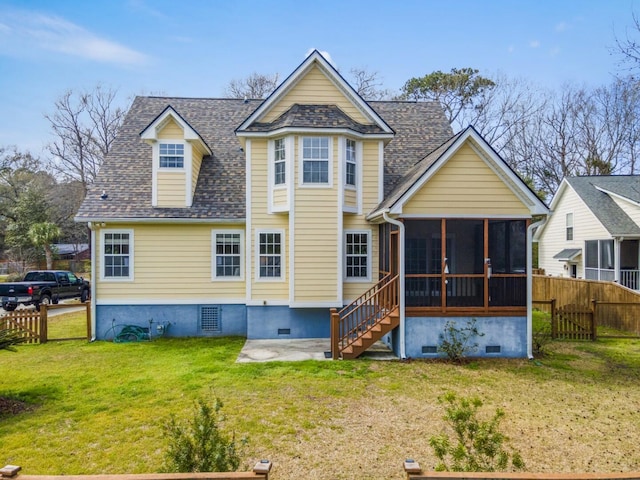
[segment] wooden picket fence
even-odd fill
[[[85,339],[90,340],[91,336],[91,316],[90,301],[83,304],[73,304],[41,305],[39,312],[34,309],[24,309],[7,312],[0,317],[0,328],[5,329],[20,331],[26,339],[25,343],[38,343],[43,344],[53,340],[66,340]],[[59,309],[67,309],[71,307],[82,307],[86,309],[86,335],[78,336],[77,335],[51,338],[49,331],[49,311]]]
[[[616,283],[600,281],[533,275],[533,306],[549,313],[554,317],[555,313],[560,312],[561,316],[557,319],[558,335],[562,338],[586,338],[595,339],[595,333],[597,326],[608,327],[618,330],[625,331],[640,336],[640,292],[631,290]],[[590,329],[594,333],[592,338],[588,332]]]

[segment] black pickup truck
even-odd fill
[[[14,311],[19,304],[28,305],[34,305],[38,311],[41,304],[57,304],[60,300],[72,298],[79,298],[83,303],[90,297],[90,286],[89,282],[69,271],[46,270],[31,271],[26,274],[22,282],[14,282],[0,283],[0,297],[3,309],[7,311]]]

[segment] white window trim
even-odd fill
[[[333,137],[326,135],[305,135],[298,137],[298,158],[299,156],[298,165],[299,170],[298,181],[300,188],[333,188]],[[303,156],[304,148],[304,138],[313,138],[316,137],[328,139],[328,183],[304,183],[304,160]]]
[[[134,281],[134,229],[104,229],[100,231],[100,280],[106,282],[130,282]],[[105,234],[115,234],[113,233],[129,234],[129,276],[125,277],[107,277],[105,274]]]
[[[267,172],[268,180],[267,184],[268,194],[267,209],[269,214],[276,212],[284,212],[289,211],[289,207],[290,199],[288,194],[286,205],[274,205],[274,191],[287,190],[290,184],[290,179],[292,178],[293,154],[294,149],[293,144],[293,136],[282,137],[284,142],[285,154],[285,183],[275,185],[275,139],[269,139],[267,145]]]
[[[343,160],[344,174],[343,181],[345,189],[357,190],[360,184],[359,179],[360,165],[359,150],[362,150],[357,147],[362,143],[350,138],[344,138],[344,151]],[[355,165],[355,184],[353,185],[347,183],[347,164],[352,163]],[[355,158],[353,162],[349,162],[347,159],[347,147],[348,141],[354,142],[355,150]]]
[[[575,230],[574,225],[575,221],[574,220],[574,216],[573,212],[567,212],[565,215],[565,241],[574,241],[575,237]],[[571,228],[572,238],[571,240],[567,239],[568,235],[569,228]],[[569,219],[571,219],[571,222],[569,222]]]
[[[186,170],[187,159],[187,155],[188,143],[181,139],[171,140],[166,139],[162,139],[157,142],[158,148],[158,157],[157,159],[158,171],[175,172],[182,172]],[[183,167],[160,167],[160,144],[171,145],[183,145]]]
[[[244,252],[245,248],[244,230],[236,229],[213,229],[211,232],[211,249],[212,253],[211,264],[211,277],[212,281],[225,282],[231,282],[244,281],[245,265],[245,256]],[[240,267],[239,276],[217,276],[217,265],[216,261],[217,257],[216,248],[216,238],[218,234],[239,234],[240,240],[239,239],[240,257]]]
[[[256,229],[255,234],[255,250],[254,269],[255,267],[254,280],[257,282],[284,282],[286,277],[286,260],[285,237],[285,233],[283,229]],[[281,277],[260,277],[260,234],[270,234],[268,233],[276,234],[280,234],[281,244],[281,251],[280,255],[281,259]]]
[[[343,264],[344,262],[343,271],[343,281],[350,283],[366,283],[371,282],[372,268],[372,230],[344,230],[343,239]],[[347,277],[347,234],[367,234],[367,277]]]

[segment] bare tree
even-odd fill
[[[278,85],[279,78],[279,74],[269,75],[259,74],[255,72],[245,78],[231,80],[224,90],[224,95],[229,98],[242,98],[259,99],[264,98],[271,94]]]
[[[383,88],[383,83],[379,76],[378,72],[374,71],[370,71],[365,68],[351,68],[349,72],[352,80],[351,84],[360,96],[366,100],[384,100],[391,99],[393,96],[391,92],[387,89]]]
[[[67,179],[79,180],[86,191],[88,185],[93,182],[105,157],[109,151],[124,117],[126,109],[116,106],[116,91],[98,85],[93,91],[76,94],[70,89],[55,102],[55,111],[51,114],[46,114],[45,118],[49,121],[56,139],[46,147],[52,157],[51,166],[53,171]]]
[[[634,12],[632,15],[633,25],[625,30],[625,34],[623,38],[619,38],[617,35],[615,36],[616,48],[611,51],[620,55],[622,64],[627,64],[629,70],[634,70],[640,67],[640,41],[638,37],[640,34],[640,19]]]

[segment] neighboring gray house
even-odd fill
[[[539,266],[549,275],[609,281],[614,281],[634,290],[640,290],[640,176],[585,176],[569,178],[563,180],[550,205],[552,213],[547,222],[536,232],[534,240],[539,243]]]

